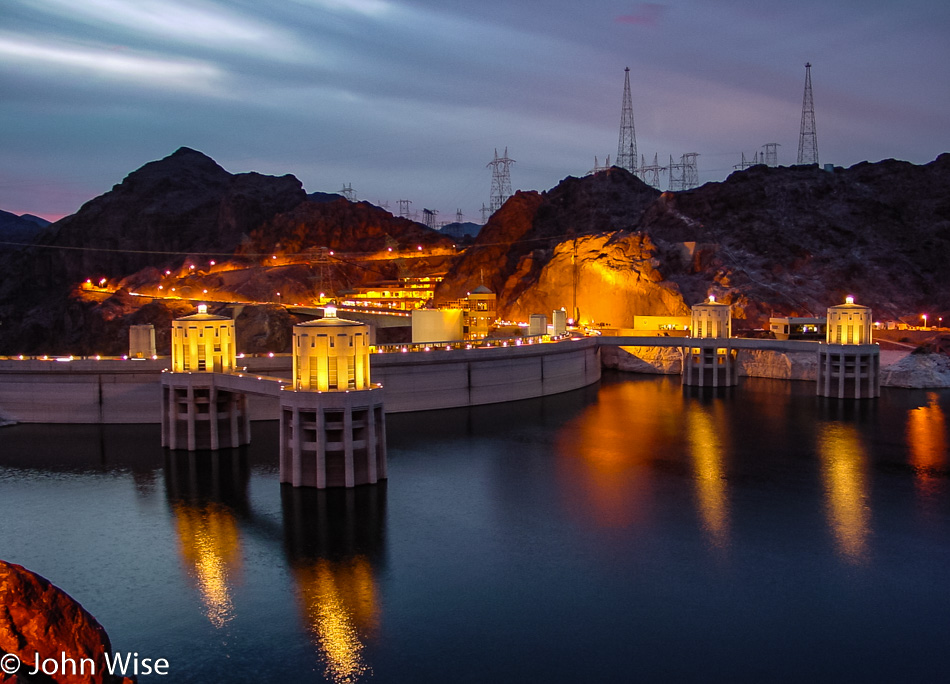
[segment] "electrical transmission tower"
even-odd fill
[[[640,168],[641,178],[644,182],[653,187],[659,189],[660,185],[660,175],[669,169],[658,164],[658,154],[654,154],[653,164],[647,165],[645,159],[642,155]]]
[[[626,66],[622,108],[622,113],[616,165],[634,174],[638,172],[638,161],[631,93],[629,75],[630,69]]]
[[[355,192],[351,184],[344,184],[342,189],[340,192],[347,200],[352,202],[356,200]]]
[[[492,167],[492,181],[490,201],[490,209],[491,213],[497,211],[512,194],[510,176],[510,166],[515,160],[509,158],[506,146],[503,158],[499,157],[496,148],[494,152],[494,158],[486,167]]]
[[[411,200],[403,199],[398,200],[399,207],[399,211],[398,216],[405,218],[410,218],[410,206],[413,202]]]
[[[767,143],[763,145],[763,149],[761,157],[763,163],[767,166],[773,167],[778,166],[777,153],[777,148],[780,144],[772,142],[774,143]]]
[[[679,163],[674,163],[672,156],[670,157],[669,174],[669,187],[670,191],[687,190],[698,186],[698,176],[697,161],[698,153],[686,153],[682,155]]]
[[[425,208],[423,209],[424,223],[426,227],[434,230],[436,227],[435,218],[438,213],[438,211]]]
[[[482,218],[482,223],[483,225],[487,223],[488,217],[490,214],[490,209],[483,203],[480,211]]]
[[[747,160],[743,151],[741,154],[741,163],[733,166],[733,168],[737,170],[741,170],[759,164],[759,158],[758,151],[756,151],[753,156],[751,160]]]
[[[307,256],[311,270],[316,270],[316,274],[311,276],[310,280],[314,282],[316,292],[320,300],[334,297],[337,290],[337,283],[334,277],[334,263],[331,258],[329,247],[316,247],[309,250]]]
[[[588,174],[593,174],[597,173],[601,171],[608,170],[611,166],[610,159],[610,155],[607,155],[604,166],[600,166],[598,158],[596,155],[595,158],[594,165],[592,169]]]
[[[805,63],[806,73],[802,112],[799,146],[797,164],[819,164],[817,136],[811,78],[810,72],[811,64]]]
[[[459,207],[456,212],[456,218],[455,222],[459,224],[463,223],[463,215],[462,211]]]

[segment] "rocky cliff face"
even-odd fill
[[[455,243],[452,239],[405,218],[395,217],[387,211],[366,202],[351,202],[343,198],[327,201],[307,201],[284,213],[275,216],[251,232],[248,239],[242,246],[238,253],[300,253],[316,247],[323,247],[342,252],[382,252],[390,248],[394,250],[411,250],[417,247],[450,247]]]
[[[630,315],[677,313],[713,292],[722,301],[733,303],[737,329],[763,327],[770,315],[819,315],[851,293],[882,317],[896,317],[921,310],[950,311],[950,280],[944,276],[950,257],[950,155],[943,155],[923,167],[892,160],[826,172],[815,167],[754,167],[733,174],[725,181],[678,193],[659,193],[617,167],[582,179],[568,179],[547,193],[516,194],[492,219],[437,293],[449,300],[480,283],[480,273],[495,273],[485,284],[499,294],[499,309],[505,317],[572,307],[575,295],[582,320],[600,322],[610,309],[608,323],[622,328],[631,325]],[[575,264],[570,263],[576,236],[599,236],[577,241]],[[604,305],[607,294],[627,304]]]
[[[87,668],[84,675],[73,673],[68,664],[52,675],[35,681],[51,681],[63,684],[132,684],[133,679],[109,676],[104,656],[111,655],[111,644],[105,629],[76,601],[42,577],[20,566],[0,560],[0,654],[11,654],[19,658],[21,665],[19,673],[10,676],[0,673],[0,681],[12,683],[32,681],[26,675],[34,670],[37,652],[42,659],[51,658],[60,661],[62,654],[78,663],[88,657],[95,665],[95,675]]]

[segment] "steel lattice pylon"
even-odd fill
[[[629,75],[630,69],[626,66],[623,97],[621,122],[617,156],[615,165],[635,174],[638,170],[638,159]]]
[[[814,106],[810,71],[811,63],[805,63],[806,73],[802,112],[799,146],[797,164],[819,164],[817,137]]]
[[[510,175],[510,166],[515,160],[509,158],[506,146],[503,158],[499,157],[496,148],[494,152],[494,159],[486,165],[492,168],[492,182],[490,200],[490,211],[492,214],[497,211],[512,194]]]

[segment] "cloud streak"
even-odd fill
[[[616,16],[615,20],[617,23],[641,26],[657,26],[666,10],[666,6],[656,3],[640,3],[636,8],[633,14]]]
[[[122,50],[72,44],[60,42],[21,39],[11,35],[0,33],[0,54],[4,59],[4,69],[15,67],[27,69],[54,69],[88,73],[133,84],[147,82],[149,88],[156,87],[172,88],[209,94],[222,91],[221,82],[223,74],[214,65],[193,60],[171,59]]]

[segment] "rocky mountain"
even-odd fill
[[[429,247],[451,247],[453,240],[408,219],[395,217],[385,210],[366,202],[352,202],[342,198],[328,201],[306,201],[283,213],[276,215],[251,232],[239,250],[239,254],[256,253],[300,253],[319,246],[342,252],[381,252],[389,248],[396,250],[414,249],[418,246]]]
[[[73,283],[94,275],[120,277],[149,266],[178,265],[184,260],[180,253],[233,253],[245,235],[278,213],[290,210],[307,198],[299,180],[290,175],[275,177],[252,173],[231,174],[201,152],[183,147],[164,159],[148,163],[130,174],[110,191],[84,204],[77,213],[52,224],[40,237],[40,242],[51,247],[45,251],[46,257],[38,260],[39,274],[44,272],[55,283]]]
[[[450,300],[482,281],[498,294],[501,316],[511,318],[577,304],[582,319],[629,327],[632,314],[677,314],[712,293],[733,304],[739,327],[763,327],[770,315],[817,315],[851,293],[882,317],[893,318],[921,311],[950,311],[950,278],[945,277],[950,256],[950,155],[944,154],[925,166],[890,160],[825,171],[813,166],[771,168],[759,165],[733,174],[725,181],[678,193],[659,193],[618,167],[579,179],[569,178],[546,193],[518,193],[493,216],[470,250],[458,261],[437,294]]]
[[[0,210],[0,251],[20,250],[21,246],[2,243],[27,243],[32,242],[42,229],[51,223],[42,218],[26,214],[19,216],[10,212]]]
[[[394,250],[400,259],[385,260],[372,269],[346,263],[334,264],[337,281],[353,287],[367,279],[394,278],[406,272],[445,270],[444,260],[454,258],[451,239],[372,205],[321,192],[308,196],[294,176],[273,177],[254,173],[230,174],[206,155],[188,148],[181,148],[168,157],[147,164],[130,174],[110,191],[84,204],[77,213],[54,223],[31,238],[38,246],[0,257],[0,354],[36,353],[120,354],[126,351],[129,324],[155,323],[159,351],[168,350],[163,331],[173,317],[192,312],[191,303],[132,296],[137,291],[165,295],[177,284],[177,296],[188,297],[212,292],[219,301],[272,302],[281,291],[285,302],[306,301],[315,287],[315,274],[302,254],[317,246],[355,253]],[[258,324],[245,352],[272,344],[281,349],[287,341],[275,327],[260,322],[268,307],[250,307]],[[436,249],[431,259],[415,257],[419,246]],[[280,262],[270,259],[280,253]]]

